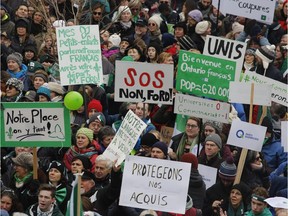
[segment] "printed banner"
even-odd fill
[[[216,168],[208,166],[202,164],[198,164],[198,169],[199,173],[202,177],[204,182],[205,182],[206,186],[206,190],[210,187],[216,183],[217,175],[218,170]]]
[[[70,119],[69,110],[64,107],[63,103],[43,103],[45,102],[37,103],[24,102],[20,103],[2,103],[3,109],[1,109],[1,146],[4,147],[20,146],[29,147],[58,147],[71,146],[71,138]]]
[[[275,102],[283,105],[287,107],[288,107],[288,103],[287,96],[288,95],[287,90],[287,85],[283,83],[279,82],[269,78],[262,75],[260,75],[254,72],[249,71],[245,71],[245,72],[241,81],[241,82],[248,83],[254,82],[255,83],[263,84],[267,84],[272,86],[271,100]]]
[[[204,99],[188,95],[180,94],[177,93],[175,98],[174,113],[190,116],[194,116],[199,118],[203,118],[215,121],[224,122],[222,123],[227,123],[229,122],[229,118],[230,104],[211,100],[207,99]]]
[[[178,213],[179,214],[184,214],[185,210],[190,176],[191,164],[187,163],[167,160],[150,158],[135,156],[127,156],[125,163],[122,183],[119,204],[122,206],[134,207],[144,209],[150,209],[158,211]]]
[[[59,60],[60,76],[62,86],[70,85],[87,84],[99,84],[103,83],[102,62],[102,58],[100,46],[99,29],[98,25],[76,25],[78,26],[73,26],[56,28],[57,42]]]
[[[235,76],[236,62],[231,61],[204,55],[198,54],[180,50],[178,68],[176,83],[176,89],[181,92],[186,93],[192,94],[198,96],[202,96],[227,102],[229,93],[229,82],[234,80]]]
[[[217,57],[222,59],[234,61],[236,62],[235,79],[237,82],[240,78],[241,73],[245,55],[247,43],[228,39],[220,37],[213,36],[211,35],[207,35],[204,47],[203,54],[209,56]]]
[[[230,14],[238,16],[245,17],[251,19],[255,19],[260,22],[270,24],[273,22],[275,6],[276,4],[275,0],[260,0],[262,1],[256,0],[213,0],[212,4],[217,8],[218,8],[218,1],[220,1],[220,10],[224,15],[226,14]]]
[[[253,124],[237,120],[233,120],[235,121],[232,121],[231,128],[228,137],[227,144],[240,147],[243,148],[249,149],[255,151],[261,151],[265,136],[267,128],[263,126]]]
[[[140,102],[155,104],[172,104],[172,100],[173,78],[173,65],[165,64],[160,64],[144,63],[121,61],[116,61],[115,82],[115,101]]]
[[[129,110],[124,119],[119,129],[111,142],[103,154],[107,157],[112,161],[118,160],[117,161],[116,165],[118,165],[122,163],[126,157],[126,156],[130,154],[130,153],[134,147],[139,137],[143,131],[147,126],[140,118],[133,113],[133,111]]]

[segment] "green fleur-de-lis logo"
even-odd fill
[[[245,76],[244,79],[245,82],[249,82],[250,81],[250,77],[249,76]]]
[[[7,136],[8,134],[9,139],[12,139],[13,135],[13,131],[12,127],[9,127],[8,131],[6,131]]]

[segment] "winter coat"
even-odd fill
[[[20,71],[16,73],[12,72],[11,70],[7,69],[7,72],[10,74],[11,78],[16,78],[22,81],[24,85],[23,93],[24,92],[25,92],[29,90],[29,88],[30,90],[32,86],[32,82],[31,80],[27,74],[28,68],[25,64],[22,64],[20,68]]]
[[[219,169],[220,166],[223,161],[224,160],[217,155],[219,154],[217,154],[212,158],[209,160],[208,161],[205,153],[204,155],[199,157],[198,159],[198,163],[201,164],[211,167],[213,167]]]
[[[282,78],[282,75],[278,68],[277,68],[272,64],[274,63],[270,63],[268,66],[265,73],[265,71],[265,70],[262,64],[260,64],[255,67],[250,69],[250,71],[256,71],[257,74],[264,75],[264,73],[266,78],[267,77],[277,81],[281,82]]]
[[[30,216],[38,216],[37,212],[38,204],[37,202],[36,204],[35,204],[31,206],[26,210],[26,214],[28,214]],[[54,205],[53,208],[52,216],[64,216],[61,212],[57,205]]]
[[[58,185],[57,184],[56,191],[56,201],[60,211],[64,214],[66,213],[68,201],[69,201],[71,196],[72,190],[72,186],[71,186],[67,184],[62,184],[62,183]]]
[[[113,24],[108,30],[110,33],[111,34],[115,34],[113,33],[120,34],[121,36],[121,38],[128,37],[129,35],[133,35],[135,32],[135,25],[132,21],[131,23],[132,23],[130,27],[128,28],[124,27],[121,23],[122,22],[117,22]]]
[[[196,45],[197,43],[197,47],[200,52],[203,53],[205,42],[205,40],[200,36],[202,35],[200,35],[195,32],[192,36],[191,38]]]
[[[12,22],[8,13],[6,13],[1,19],[1,30],[2,34],[4,32],[8,33],[6,34],[10,36],[14,33],[14,26],[15,26],[14,22]]]
[[[272,214],[269,210],[268,208],[265,208],[261,214],[259,214],[255,215],[252,211],[251,209],[250,211],[245,213],[245,216],[272,216]]]
[[[30,46],[34,46],[36,50],[37,48],[37,46],[34,36],[30,35],[27,36],[25,40],[26,41],[20,42],[20,39],[19,38],[16,34],[13,38],[12,36],[11,43],[11,48],[16,52],[23,53],[24,49],[24,47],[26,47],[30,45]],[[38,50],[37,51],[38,53]]]
[[[194,169],[191,169],[189,185],[188,191],[188,195],[192,198],[193,202],[193,207],[194,207],[198,209],[202,209],[204,201],[206,189],[206,186],[201,175],[200,175],[198,170]]]

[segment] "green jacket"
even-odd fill
[[[268,208],[265,208],[262,213],[255,215],[252,210],[249,211],[245,213],[245,216],[272,216],[272,214],[269,210]]]

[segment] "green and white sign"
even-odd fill
[[[98,25],[82,25],[78,26],[73,26],[57,28],[56,30],[57,36],[57,42],[59,61],[60,77],[62,86],[70,85],[87,84],[99,84],[103,83],[102,66],[102,59],[100,46],[99,29]]]
[[[179,59],[176,82],[176,89],[181,92],[186,93],[192,94],[198,96],[202,96],[227,102],[229,93],[229,82],[235,80],[235,76],[236,62],[232,61],[204,55],[200,54],[193,53],[186,51],[180,50]]]
[[[20,146],[29,147],[27,146],[36,147],[52,147],[71,146],[71,136],[70,121],[69,110],[61,103],[56,102],[44,103],[45,102],[37,103],[24,102],[22,103],[2,103],[1,116],[1,146],[4,147]]]

